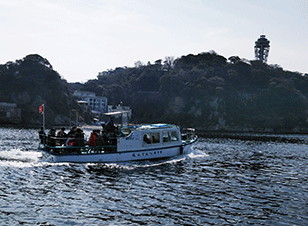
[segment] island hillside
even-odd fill
[[[76,90],[89,91],[108,98],[108,104],[117,104],[121,102],[133,110],[132,122],[166,122],[208,130],[234,131],[271,132],[307,132],[308,116],[308,75],[297,72],[286,71],[278,65],[269,65],[258,60],[249,61],[236,56],[226,58],[212,51],[195,55],[191,54],[178,58],[168,57],[144,64],[140,62],[136,62],[134,67],[119,67],[112,70],[99,72],[96,78],[89,80],[85,83],[67,83],[52,67],[48,60],[36,54],[29,55],[22,59],[0,65],[0,102],[6,102],[17,103],[22,112],[22,124],[27,125],[40,125],[42,120],[38,113],[38,107],[45,102],[47,113],[46,118],[48,126],[55,125],[68,124],[71,118],[71,108],[79,112],[79,119],[89,123],[91,118],[77,103],[71,94]]]

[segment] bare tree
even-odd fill
[[[174,62],[175,60],[173,56],[167,56],[166,58],[165,56],[164,67],[167,71],[170,71],[174,66]]]
[[[145,65],[140,61],[137,61],[134,63],[136,68],[139,68]]]

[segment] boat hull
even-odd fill
[[[174,156],[179,155],[183,152],[183,146],[177,146],[175,147],[164,148],[158,149],[149,150],[131,151],[124,152],[102,153],[81,154],[59,155],[55,155],[47,151],[42,150],[42,155],[43,159],[54,162],[64,162],[87,163],[108,163],[132,161],[148,160],[153,159],[169,158]],[[186,145],[185,148],[186,150]]]

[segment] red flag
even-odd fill
[[[39,113],[42,114],[44,113],[44,105],[41,105],[39,108]]]

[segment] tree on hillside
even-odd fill
[[[25,124],[40,124],[41,122],[40,117],[38,117],[38,106],[45,104],[47,110],[46,121],[49,125],[54,125],[58,123],[64,123],[68,124],[69,114],[71,107],[78,109],[77,103],[72,100],[71,95],[67,87],[66,81],[62,80],[57,72],[53,70],[52,66],[47,59],[44,58],[37,54],[31,54],[20,60],[16,60],[16,62],[9,62],[6,64],[0,66],[1,70],[0,75],[0,100],[2,101],[15,103],[21,108],[22,116],[22,122]]]
[[[305,130],[308,123],[308,106],[307,102],[308,96],[308,77],[299,73],[285,71],[279,66],[271,65],[258,61],[250,61],[233,55],[227,59],[212,51],[194,55],[189,54],[176,59],[167,56],[164,60],[159,59],[153,63],[144,64],[140,62],[135,62],[135,67],[129,68],[118,68],[100,73],[97,79],[91,80],[84,84],[82,89],[107,96],[110,104],[118,104],[120,100],[133,107],[133,114],[140,120],[163,121],[172,122],[177,124],[194,125],[209,129],[265,130],[270,131],[287,129],[288,130]]]

